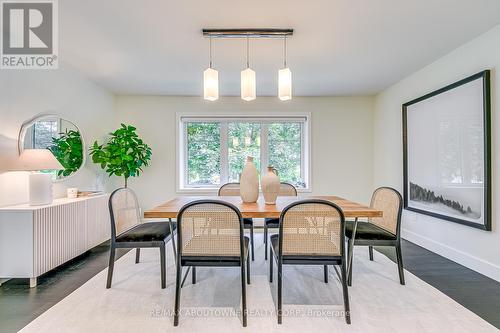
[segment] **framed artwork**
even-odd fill
[[[490,90],[490,71],[486,70],[404,104],[403,111],[404,207],[408,210],[446,220],[485,230],[491,231],[491,140],[490,123],[491,113]]]

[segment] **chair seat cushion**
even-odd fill
[[[251,218],[243,218],[243,223],[245,228],[249,228],[253,226],[253,219]]]
[[[272,228],[278,228],[279,226],[279,218],[265,218],[265,223],[267,227]]]
[[[323,260],[328,260],[340,257],[341,256],[340,251],[336,245],[329,240],[325,239],[325,243],[319,241],[319,247],[315,249],[318,250],[323,243],[325,249],[327,249],[330,254],[324,253],[325,254],[320,253],[296,254],[289,254],[283,255],[283,259],[304,260],[308,261]],[[270,238],[272,248],[275,255],[277,257],[279,253],[279,234],[273,234]],[[296,235],[297,239],[290,241],[299,242],[311,242],[303,238],[308,236],[305,235]],[[316,245],[318,245],[318,241],[316,235],[315,236]]]
[[[368,222],[358,221],[355,237],[356,240],[395,240],[397,239],[395,235],[376,225]],[[352,236],[355,221],[346,221],[346,229],[345,231],[346,237],[351,238]]]
[[[170,228],[168,222],[149,222],[140,224],[128,230],[121,234],[116,238],[116,242],[143,242],[160,241],[164,241],[170,234]]]
[[[183,259],[202,261],[238,260],[240,259],[239,255],[235,255],[232,253],[227,252],[227,243],[235,241],[239,243],[239,236],[223,236],[219,235],[213,236],[207,236],[203,235],[194,237],[183,247],[182,254]],[[245,257],[247,257],[249,245],[249,238],[244,235],[244,245]]]

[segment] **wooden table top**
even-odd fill
[[[181,196],[167,202],[144,212],[144,218],[176,218],[178,213],[183,206],[188,203],[197,200],[220,200],[231,203],[237,207],[245,218],[278,218],[282,210],[288,205],[296,201],[307,199],[321,199],[333,202],[339,206],[343,211],[346,218],[353,218],[358,217],[362,218],[375,217],[382,217],[382,211],[376,210],[364,205],[336,196],[319,196],[297,197],[278,197],[276,205],[266,205],[261,195],[256,203],[243,203],[239,196]]]

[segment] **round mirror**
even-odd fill
[[[25,149],[49,149],[64,168],[63,170],[47,170],[44,172],[53,173],[53,180],[62,180],[74,175],[85,164],[85,147],[82,135],[78,127],[73,123],[56,115],[49,114],[45,115],[40,115],[23,123],[19,135],[18,143],[19,155]]]

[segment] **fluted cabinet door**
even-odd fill
[[[110,238],[110,219],[108,207],[108,202],[109,196],[101,196],[87,200],[87,247],[90,248],[94,247],[102,243]]]
[[[36,210],[35,209],[33,218],[34,244],[34,268],[35,276],[38,276],[87,251],[86,211],[86,201],[78,201],[70,204],[54,206]]]

